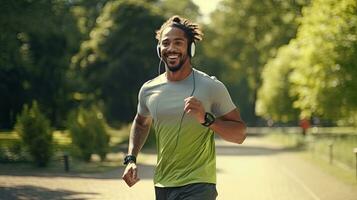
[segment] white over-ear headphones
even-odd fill
[[[190,48],[189,54],[191,58],[194,57],[195,53],[195,47],[196,49],[195,42],[192,42]]]
[[[194,57],[195,53],[195,47],[196,49],[195,42],[191,42],[191,44],[189,48],[188,49],[188,54],[191,58]],[[157,54],[160,59],[162,59],[161,56],[161,51],[160,44],[158,44],[156,50],[157,50]]]

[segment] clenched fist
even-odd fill
[[[122,178],[126,183],[129,187],[131,187],[135,184],[141,179],[138,178],[137,171],[138,173],[137,167],[135,163],[129,163],[126,167],[124,172],[122,176]]]
[[[192,96],[185,99],[184,100],[185,103],[184,110],[186,113],[191,115],[196,118],[196,120],[200,123],[204,123],[205,119],[204,120],[205,114],[205,110],[201,101],[200,101],[196,98]]]

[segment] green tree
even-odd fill
[[[357,5],[356,1],[350,0],[337,1],[333,0],[314,0],[311,5],[303,9],[303,14],[296,38],[285,47],[279,50],[277,57],[270,61],[265,67],[267,73],[263,74],[264,83],[260,93],[261,116],[275,115],[277,119],[287,115],[287,111],[295,114],[295,109],[299,110],[300,117],[309,117],[316,116],[335,121],[343,121],[356,124],[357,122],[356,102],[357,94],[357,81],[353,79],[357,74],[357,39]],[[286,110],[278,109],[283,104]],[[283,82],[287,83],[284,85],[280,84]],[[274,82],[275,78],[279,83]]]
[[[105,112],[109,122],[117,121],[122,122],[129,121],[133,118],[136,108],[137,94],[141,85],[147,80],[154,77],[157,72],[157,68],[159,61],[156,54],[156,49],[155,30],[159,28],[164,19],[153,6],[142,1],[111,1],[106,4],[100,16],[97,18],[95,27],[90,34],[90,38],[82,43],[80,51],[72,60],[74,68],[77,72],[76,75],[82,76],[87,86],[81,92],[88,96],[94,96],[94,100],[103,100],[105,107]]]
[[[292,85],[291,91],[298,97],[293,105],[302,110],[302,115],[307,116],[315,115],[337,120],[343,118],[356,122],[357,100],[357,81],[352,77],[356,77],[357,73],[357,2],[353,0],[343,0],[339,1],[333,0],[314,0],[311,6],[305,8],[301,26],[298,31],[297,40],[302,53],[295,66],[290,78]]]
[[[296,46],[296,42],[292,41],[288,45],[280,48],[277,54],[277,57],[269,60],[267,64],[264,67],[262,74],[262,85],[258,91],[257,110],[257,114],[267,119],[272,119],[275,121],[287,122],[290,121],[298,121],[300,113],[298,109],[293,107],[293,102],[298,98],[290,93],[291,87],[289,80],[289,78],[293,70],[294,62],[300,55],[300,49]]]
[[[107,126],[105,119],[102,113],[97,107],[93,106],[87,109],[81,106],[77,111],[73,111],[68,117],[67,126],[71,136],[73,145],[75,146],[75,154],[78,153],[77,157],[78,156],[85,161],[89,162],[91,158],[91,155],[95,153],[99,155],[102,161],[106,158],[106,155],[109,151],[109,145],[110,137],[106,130]]]
[[[268,59],[275,56],[277,49],[281,46],[288,43],[295,35],[302,6],[308,2],[304,0],[298,1],[279,1],[271,0],[267,1],[249,0],[223,0],[216,11],[211,15],[211,22],[208,26],[214,33],[214,39],[208,43],[204,44],[209,46],[206,48],[216,52],[216,58],[222,60],[224,66],[215,66],[224,68],[221,78],[226,82],[232,94],[232,97],[241,108],[242,116],[247,120],[249,124],[255,124],[257,121],[255,109],[257,96],[257,91],[261,84],[261,72]]]
[[[44,0],[35,1],[16,0],[3,2],[0,11],[0,23],[2,30],[0,34],[1,49],[0,64],[0,78],[2,78],[0,85],[0,93],[4,95],[0,105],[0,114],[1,122],[0,127],[11,128],[14,122],[14,117],[21,109],[22,105],[36,99],[44,106],[44,110],[54,124],[59,125],[66,114],[69,102],[69,89],[66,85],[66,72],[68,68],[71,56],[75,52],[79,45],[78,40],[79,35],[76,29],[75,21],[69,10],[70,4],[66,1]]]
[[[162,0],[164,1],[159,1],[157,2],[158,6],[162,9],[162,12],[166,18],[168,18],[174,15],[179,15],[183,17],[187,18],[193,21],[196,21],[201,15],[199,9],[199,7],[190,0],[179,0],[181,1],[173,0]]]
[[[72,3],[72,4],[70,8],[71,12],[76,18],[77,25],[80,32],[82,34],[83,40],[87,40],[89,38],[89,34],[90,32],[94,27],[95,26],[97,17],[99,16],[102,10],[105,5],[109,0],[77,0]]]
[[[38,105],[35,100],[32,104],[31,109],[25,103],[22,113],[18,116],[16,126],[16,130],[20,137],[23,143],[36,163],[40,167],[46,167],[53,153],[53,137],[49,121],[46,117],[40,110]]]

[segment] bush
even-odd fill
[[[30,155],[35,162],[39,167],[44,167],[48,164],[53,153],[53,137],[49,121],[44,114],[42,114],[36,101],[32,103],[31,109],[25,104],[22,112],[17,118],[15,129],[19,135],[23,143],[27,149]]]
[[[68,118],[67,126],[69,130],[73,145],[77,151],[78,156],[85,161],[89,162],[91,158],[91,155],[95,153],[99,155],[102,162],[106,157],[107,152],[108,154],[109,148],[109,143],[110,137],[106,130],[106,122],[102,114],[97,107],[93,106],[88,110],[84,108],[79,108],[78,110],[71,113]]]
[[[7,163],[22,162],[26,162],[30,160],[29,157],[28,153],[24,147],[24,146],[21,141],[15,141],[10,144],[5,144],[1,143],[0,150],[0,163]]]

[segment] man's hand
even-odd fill
[[[129,187],[131,187],[135,184],[140,180],[137,175],[138,169],[137,171],[137,167],[135,163],[129,163],[126,167],[124,172],[122,176],[122,178],[126,183]]]
[[[195,117],[199,123],[204,123],[205,119],[205,110],[202,104],[199,100],[192,96],[185,99],[184,100],[185,103],[184,110],[186,113],[191,115]]]

